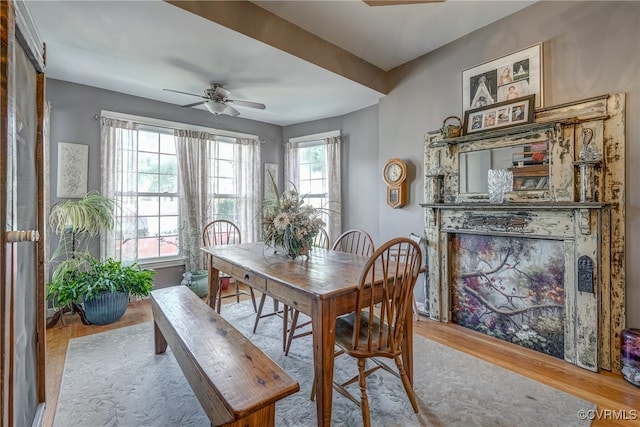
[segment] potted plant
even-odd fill
[[[185,285],[191,289],[195,293],[202,298],[208,295],[208,270],[197,270],[195,271],[190,271],[183,273],[183,279],[181,284]]]
[[[81,199],[65,200],[53,206],[49,218],[53,230],[61,239],[51,261],[57,262],[52,274],[52,280],[47,286],[47,297],[52,299],[56,307],[70,306],[79,314],[84,324],[107,324],[117,320],[125,313],[130,295],[141,296],[148,296],[152,288],[153,276],[157,273],[152,270],[141,269],[137,264],[125,265],[112,259],[101,261],[92,256],[89,251],[89,244],[92,238],[103,232],[114,230],[116,202],[95,192],[91,192]]]
[[[53,298],[58,305],[66,305],[84,303],[84,315],[89,324],[106,324],[114,322],[120,319],[126,310],[130,295],[142,297],[148,296],[153,286],[153,276],[157,273],[153,270],[143,269],[135,263],[123,266],[122,262],[111,259],[100,261],[87,253],[77,270],[68,270],[61,276],[49,283],[47,290],[47,298]]]

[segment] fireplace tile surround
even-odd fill
[[[625,150],[625,94],[617,93],[536,110],[534,123],[510,128],[443,140],[438,131],[428,133],[425,138],[425,220],[426,254],[429,270],[426,288],[430,319],[451,322],[451,242],[453,236],[460,233],[554,240],[562,242],[565,262],[564,361],[592,371],[601,369],[620,371],[620,333],[625,326],[624,300],[625,280],[624,238]],[[548,185],[544,188],[506,193],[504,204],[488,203],[487,193],[465,193],[460,191],[460,154],[506,147],[518,147],[540,141],[548,142],[548,152],[545,164],[549,164]],[[602,156],[584,159],[585,144]]]

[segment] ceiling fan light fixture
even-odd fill
[[[208,101],[204,103],[205,107],[213,114],[222,114],[226,112],[227,107],[225,104],[213,101]]]

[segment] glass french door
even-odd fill
[[[29,21],[24,2],[2,1],[1,19],[2,27],[2,71],[1,100],[2,106],[0,156],[0,172],[3,184],[0,190],[0,216],[2,220],[2,236],[0,284],[0,301],[2,333],[0,344],[2,361],[2,385],[1,390],[2,426],[28,426],[43,416],[45,395],[44,370],[44,269],[42,243],[38,240],[43,227],[42,206],[42,142],[44,77],[41,63],[37,60],[40,49],[28,27]]]

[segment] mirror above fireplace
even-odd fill
[[[487,185],[487,174],[489,169],[505,169],[513,173],[513,191],[548,190],[549,183],[548,140],[543,140],[531,143],[495,148],[476,150],[461,150],[459,157],[459,191],[464,194],[469,193],[486,194],[488,190]]]

